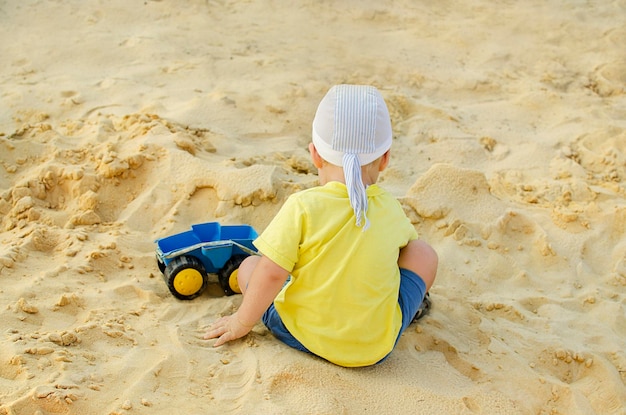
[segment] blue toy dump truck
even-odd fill
[[[191,300],[202,294],[208,284],[208,274],[217,274],[219,283],[225,294],[230,295],[241,292],[237,282],[237,272],[240,264],[248,256],[258,254],[252,242],[259,234],[249,225],[221,225],[218,221],[191,225],[191,230],[176,234],[156,240],[156,255],[159,268],[170,291],[177,298],[183,300]]]

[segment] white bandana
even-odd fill
[[[319,104],[312,126],[312,141],[320,156],[328,162],[343,168],[350,201],[356,217],[356,225],[361,227],[362,219],[365,218],[364,231],[370,225],[366,215],[367,209],[367,201],[366,190],[361,177],[361,166],[368,164],[380,157],[390,148],[392,140],[392,132],[388,109],[382,96],[375,87],[360,85],[336,85],[331,88]]]

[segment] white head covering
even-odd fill
[[[362,219],[365,218],[364,231],[370,225],[366,216],[367,206],[366,191],[362,181],[360,167],[370,163],[380,157],[391,147],[392,137],[391,123],[387,107],[382,96],[375,87],[362,85],[336,85],[331,88],[319,104],[312,126],[312,141],[317,151],[323,159],[330,163],[343,168],[350,201],[356,217],[356,225],[361,226]]]

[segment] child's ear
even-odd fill
[[[388,165],[390,157],[390,150],[387,150],[381,157],[381,161],[379,165],[379,172],[382,172]]]
[[[318,169],[322,167],[323,163],[323,159],[322,158],[317,151],[313,143],[309,143],[309,149],[314,166]]]

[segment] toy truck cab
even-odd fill
[[[237,282],[237,271],[241,263],[247,256],[258,254],[252,242],[259,234],[249,225],[221,225],[218,221],[191,225],[191,230],[176,234],[156,240],[156,255],[159,268],[170,291],[176,297],[183,300],[190,300],[202,294],[208,283],[208,274],[217,274],[219,283],[226,295],[230,295],[240,292]]]

